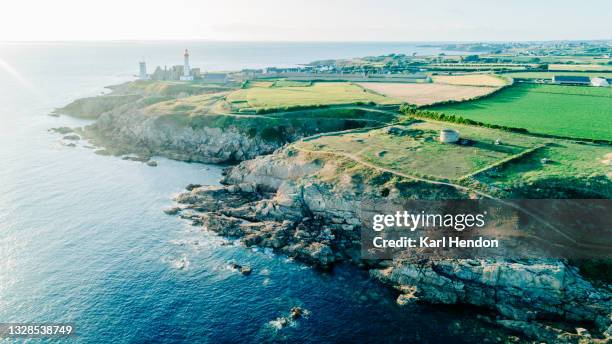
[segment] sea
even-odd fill
[[[450,343],[495,342],[505,338],[503,333],[483,337],[482,330],[488,327],[469,308],[416,305],[399,306],[394,302],[398,294],[371,279],[365,271],[344,264],[327,273],[262,248],[248,248],[204,231],[176,217],[164,214],[163,209],[173,205],[172,197],[191,183],[218,185],[223,166],[188,163],[155,157],[157,168],[115,157],[96,155],[85,140],[70,148],[62,142],[61,135],[48,131],[52,127],[88,125],[88,121],[48,115],[55,109],[79,98],[109,92],[103,87],[135,79],[139,61],[145,60],[149,67],[180,64],[184,48],[190,49],[191,65],[211,72],[273,66],[294,66],[315,60],[399,53],[437,54],[441,51],[411,43],[258,43],[184,41],[176,42],[54,42],[0,43],[0,323],[68,323],[75,327],[73,337],[40,339],[0,338],[0,342],[142,343]],[[306,316],[281,327],[280,321],[296,305],[308,311]],[[253,273],[245,277],[230,267],[231,262],[252,266]]]

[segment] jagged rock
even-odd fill
[[[153,160],[150,160],[146,162],[147,165],[151,167],[155,167],[159,165],[158,164],[157,162]]]
[[[178,214],[181,210],[181,207],[175,206],[174,207],[170,207],[163,210],[164,212],[165,213],[169,215],[174,215]]]
[[[346,182],[325,182],[315,175],[324,170],[329,171],[331,162],[308,159],[295,152],[290,158],[281,151],[274,154],[244,162],[226,171],[223,182],[226,186],[197,188],[178,196],[177,200],[192,208],[209,209],[201,216],[204,226],[223,235],[241,237],[244,244],[269,247],[302,261],[326,268],[341,260],[350,260],[361,266],[370,268],[371,276],[399,290],[398,304],[404,305],[416,301],[437,304],[467,304],[494,311],[506,322],[498,324],[551,342],[588,337],[585,333],[568,334],[544,327],[539,321],[553,319],[563,322],[595,324],[599,332],[592,337],[603,336],[612,331],[612,295],[606,290],[597,288],[580,276],[577,269],[560,260],[536,260],[514,261],[499,259],[434,259],[426,257],[378,262],[363,261],[360,257],[360,232],[362,224],[358,213],[364,203],[375,199],[381,194],[380,190],[346,178]],[[388,196],[433,199],[470,196],[453,190],[414,183],[414,194],[405,188]],[[537,337],[537,332],[543,332],[542,338]],[[213,205],[224,204],[222,209]]]
[[[252,272],[252,270],[250,266],[241,266],[239,270],[242,275],[250,275]]]
[[[187,126],[149,114],[139,102],[134,101],[108,110],[99,114],[95,123],[87,127],[84,134],[95,139],[100,145],[122,150],[143,152],[149,155],[157,155],[184,161],[208,163],[219,163],[251,159],[263,154],[268,154],[280,147],[284,143],[273,140],[266,140],[258,136],[250,136],[234,127],[220,128]],[[296,132],[295,139],[299,138],[302,134]]]
[[[243,275],[250,275],[252,272],[252,270],[250,266],[245,266],[238,264],[234,262],[230,262],[230,266],[234,269],[238,271]]]
[[[73,141],[77,141],[81,139],[79,135],[73,134],[69,134],[71,135],[66,135],[62,137],[62,139],[67,140]]]
[[[62,126],[64,127],[50,128],[49,131],[64,135],[67,134],[74,132],[74,129],[68,127]]]
[[[120,159],[125,160],[126,160],[138,162],[145,162],[149,161],[149,158],[147,157],[140,156],[136,156],[126,155],[128,156],[124,156]]]
[[[294,320],[299,318],[302,317],[303,313],[303,309],[300,307],[293,307],[290,312],[290,318]]]
[[[188,191],[191,191],[197,188],[199,188],[203,186],[200,184],[188,184],[185,189]]]

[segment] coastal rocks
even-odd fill
[[[74,134],[70,134],[62,137],[63,140],[77,141],[81,139],[82,138],[78,135]]]
[[[175,206],[171,207],[170,207],[163,210],[165,214],[170,215],[174,215],[178,214],[181,210],[181,207]]]
[[[120,158],[123,160],[139,162],[146,162],[150,159],[147,157],[127,155]]]
[[[328,268],[338,260],[338,250],[331,247],[346,246],[349,240],[339,233],[342,229],[339,224],[325,224],[320,217],[315,218],[307,216],[301,208],[291,208],[277,204],[273,200],[269,199],[270,195],[263,192],[257,192],[258,188],[253,183],[242,183],[228,186],[212,186],[194,187],[191,191],[187,191],[176,196],[174,200],[183,205],[182,215],[207,230],[212,231],[224,236],[240,238],[243,244],[247,246],[255,246],[268,247],[308,263],[324,268]],[[186,209],[196,211],[196,214],[185,214]]]
[[[247,276],[245,275],[250,275],[252,271],[251,267],[247,266],[241,266],[239,270],[241,274]]]
[[[539,326],[537,321],[547,319],[590,324],[603,330],[610,324],[610,316],[612,312],[612,297],[607,293],[598,289],[578,275],[578,270],[561,261],[544,261],[534,260],[522,262],[495,260],[460,260],[445,259],[413,262],[395,262],[394,267],[381,270],[370,270],[371,275],[387,284],[393,285],[402,292],[409,290],[410,297],[422,302],[437,304],[469,304],[494,310],[504,318],[515,322],[506,322],[501,325],[515,327],[533,323]],[[398,303],[407,301],[401,294]]]
[[[293,307],[290,312],[290,313],[289,317],[294,320],[302,317],[304,313],[304,310],[300,307]]]
[[[236,262],[231,262],[230,265],[231,268],[240,272],[242,275],[247,276],[251,274],[252,273],[252,269],[251,267],[247,265],[245,266],[235,263]]]
[[[189,184],[184,188],[188,191],[192,191],[193,189],[201,187],[203,185],[197,184]]]
[[[452,305],[459,304],[470,305],[497,313],[496,325],[515,329],[533,338],[555,342],[563,338],[588,340],[584,331],[568,336],[554,330],[554,339],[545,333],[542,322],[557,322],[563,329],[568,322],[588,329],[593,338],[605,337],[612,329],[612,295],[608,290],[596,287],[582,277],[576,268],[561,260],[548,259],[518,261],[497,259],[446,259],[416,256],[393,261],[369,262],[360,259],[360,211],[364,205],[380,197],[383,186],[391,189],[387,197],[400,197],[438,199],[453,196],[467,196],[450,193],[457,191],[415,182],[404,184],[365,183],[360,175],[347,175],[336,167],[343,162],[335,160],[321,160],[303,153],[290,153],[287,148],[271,155],[244,162],[226,171],[222,187],[196,187],[177,196],[177,200],[189,209],[198,210],[196,217],[204,228],[226,236],[238,237],[247,246],[269,247],[288,256],[326,269],[343,260],[349,260],[361,266],[369,268],[372,277],[399,290],[397,303],[402,306],[417,302]]]
[[[96,149],[95,151],[94,149],[94,154],[100,155],[103,156],[108,156],[112,155],[108,150],[104,149]]]
[[[152,160],[147,156],[127,155],[125,155],[120,158],[123,160],[129,161],[140,162],[146,164],[147,166],[154,167],[158,166],[158,165],[157,161],[153,160]]]
[[[53,128],[49,129],[50,132],[54,132],[63,135],[69,134],[74,132],[74,129],[67,127],[63,126],[65,127],[61,127]]]
[[[540,323],[510,320],[498,320],[493,323],[501,326],[510,330],[522,333],[532,338],[537,338],[548,343],[561,343],[600,344],[609,343],[610,339],[595,339],[585,330],[580,328],[576,329],[576,333],[568,332],[548,325],[544,325]]]
[[[397,297],[396,302],[399,306],[403,306],[414,303],[418,300],[418,297],[415,295],[417,291],[417,287],[416,286],[406,285],[402,285],[397,287],[397,289],[402,293]]]
[[[268,323],[271,327],[277,330],[280,330],[288,326],[294,325],[296,321],[300,319],[309,317],[310,313],[307,309],[297,306],[296,306],[291,308],[291,309],[287,315],[279,317],[273,320]]]

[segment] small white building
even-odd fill
[[[460,138],[459,132],[453,129],[445,128],[447,129],[442,129],[440,132],[440,137],[439,139],[441,143],[455,143],[459,141],[459,136]]]
[[[608,83],[607,79],[599,77],[593,77],[595,78],[591,78],[591,85],[597,87],[606,87],[610,86],[609,81]]]

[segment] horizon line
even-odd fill
[[[554,42],[601,42],[612,43],[612,37],[605,39],[592,39],[588,38],[582,39],[556,39],[534,40],[438,40],[339,40],[222,40],[202,38],[168,39],[93,39],[89,40],[85,39],[68,39],[46,40],[0,40],[0,44],[14,43],[12,44],[29,43],[79,43],[92,42],[115,43],[137,43],[160,42],[203,42],[226,43],[370,43],[435,43],[439,44],[454,43],[459,43],[463,44],[470,43],[531,43]]]

